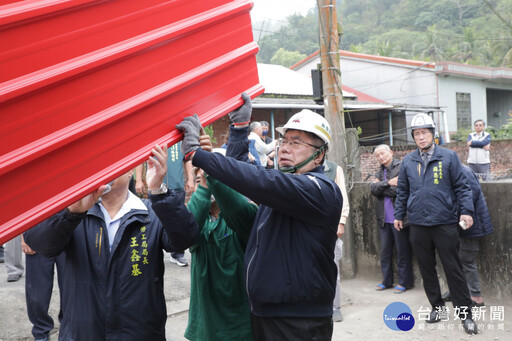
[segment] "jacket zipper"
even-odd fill
[[[101,256],[102,240],[103,230],[101,226],[100,228],[99,244],[99,257],[101,260]]]
[[[246,290],[248,299],[250,306],[252,312],[253,308],[252,303],[249,293],[249,288],[248,284],[249,280],[249,271],[253,260],[257,252],[259,245],[259,231],[260,229],[263,225],[263,223],[258,226],[256,234],[256,246],[254,251],[248,264],[246,274]]]

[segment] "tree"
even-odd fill
[[[429,26],[426,32],[426,47],[422,54],[423,58],[432,61],[439,61],[443,60],[443,52],[438,44],[437,34],[436,29],[436,25],[431,25],[433,26]]]
[[[391,41],[387,40],[385,41],[379,42],[377,48],[377,53],[378,55],[387,57],[391,56],[393,47],[393,43]]]
[[[307,55],[299,53],[298,51],[288,51],[283,48],[279,48],[270,60],[270,63],[273,64],[283,65],[284,66],[289,67],[301,60],[307,57]]]
[[[467,27],[463,29],[463,35],[460,39],[459,43],[456,47],[456,49],[451,51],[450,58],[454,60],[459,61],[466,63],[474,59],[477,53],[476,40],[475,32],[473,28]]]
[[[289,16],[287,19],[288,24],[280,28],[275,32],[267,35],[261,39],[259,43],[260,47],[260,51],[258,57],[258,62],[270,63],[271,59],[280,48],[289,51],[295,51],[306,56],[314,52],[319,49],[318,36],[318,16],[316,12],[303,16],[296,14]]]
[[[512,67],[512,25],[511,20],[512,0],[425,0],[363,0],[357,1],[337,0],[338,16],[343,25],[343,33],[340,45],[342,49],[371,54],[378,54],[400,58],[436,61],[450,60],[456,62],[488,66],[501,66]],[[266,35],[259,41],[260,51],[257,57],[259,62],[268,63],[280,48],[308,55],[318,50],[318,11],[315,7],[307,16],[294,15],[287,18],[287,24],[274,32]]]

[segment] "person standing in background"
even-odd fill
[[[19,280],[22,276],[24,272],[23,259],[22,261],[21,236],[20,234],[12,239],[5,243],[4,255],[5,263],[7,270],[7,282],[15,282]]]
[[[380,291],[392,287],[394,282],[393,265],[393,250],[395,245],[397,253],[398,285],[393,289],[396,294],[402,293],[413,286],[414,282],[412,263],[412,252],[409,240],[409,227],[407,222],[404,222],[402,230],[398,231],[394,228],[394,205],[397,193],[397,187],[398,175],[401,166],[401,162],[393,157],[393,152],[388,145],[382,144],[375,148],[374,154],[381,166],[375,177],[377,178],[371,183],[371,192],[379,201],[377,207],[377,219],[381,244],[381,251],[380,255],[381,267],[383,278],[382,282],[377,285],[376,290]]]
[[[461,321],[464,329],[469,334],[477,334],[477,326],[473,320],[472,303],[459,256],[459,241],[457,229],[459,223],[470,229],[473,224],[473,209],[472,192],[457,154],[452,150],[435,145],[434,140],[435,126],[431,117],[425,114],[418,114],[412,119],[411,132],[418,149],[406,155],[402,162],[398,178],[397,195],[395,203],[395,228],[400,231],[404,228],[404,220],[406,213],[410,223],[410,241],[422,275],[424,290],[433,309],[426,323],[437,323],[448,314],[443,300],[436,268],[436,250],[441,260],[448,285],[458,317]]]
[[[485,181],[489,180],[489,175],[491,170],[490,159],[490,153],[491,135],[484,131],[485,125],[484,120],[476,120],[474,123],[475,132],[468,134],[467,144],[469,148],[468,157],[467,161],[470,168]]]
[[[26,265],[25,291],[27,311],[29,319],[33,326],[32,333],[36,341],[47,341],[51,332],[54,327],[54,321],[48,312],[52,295],[54,280],[54,269],[57,268],[58,275],[57,279],[58,281],[60,301],[60,310],[58,316],[59,322],[62,321],[63,314],[62,307],[62,295],[64,268],[64,254],[54,257],[45,257],[35,252],[25,243],[23,237],[21,243],[23,253],[25,253]]]
[[[470,229],[464,230],[459,227],[460,246],[459,255],[461,261],[464,274],[473,303],[477,306],[484,306],[485,304],[482,296],[477,265],[477,261],[479,250],[479,240],[484,236],[493,233],[493,228],[490,216],[485,199],[482,192],[478,177],[468,166],[463,165],[463,170],[468,179],[473,195],[474,212],[473,217],[474,224]],[[445,301],[451,300],[449,291],[442,295]]]
[[[260,165],[266,168],[269,160],[268,154],[274,151],[276,143],[273,141],[268,144],[266,144],[263,140],[262,130],[262,126],[260,122],[254,121],[248,126],[250,133],[248,137],[250,141],[254,141],[254,145],[258,155],[253,155],[259,158]]]
[[[262,140],[267,144],[272,143],[273,141],[272,137],[269,136],[270,132],[270,128],[269,123],[265,121],[261,121],[262,129]],[[275,148],[274,150],[267,154],[267,164],[266,168],[274,168]]]

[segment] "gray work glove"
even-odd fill
[[[181,146],[183,155],[185,156],[185,160],[189,161],[191,153],[200,148],[199,138],[200,132],[202,128],[198,115],[194,114],[193,116],[186,117],[175,127],[184,133],[184,137]]]
[[[249,124],[251,116],[252,110],[252,104],[250,96],[246,93],[244,92],[241,96],[244,101],[244,104],[240,107],[234,111],[228,114],[229,118],[234,125],[238,125]]]

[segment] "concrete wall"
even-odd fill
[[[481,251],[478,262],[482,288],[484,297],[507,298],[512,297],[512,182],[496,182],[482,183],[482,189],[488,205],[495,233],[480,240]],[[379,260],[380,244],[379,233],[375,216],[377,200],[370,192],[369,183],[357,183],[352,189],[349,194],[351,209],[350,217],[351,221],[351,236],[350,240],[345,239],[345,250],[353,250],[344,254],[344,263],[352,260],[355,265],[355,271],[347,273],[342,266],[342,277],[352,277],[354,273],[359,275],[375,277],[377,282],[382,279]],[[415,260],[414,268],[416,280],[416,286],[422,287],[421,277]],[[442,267],[437,267],[441,277],[442,287],[446,288]]]

